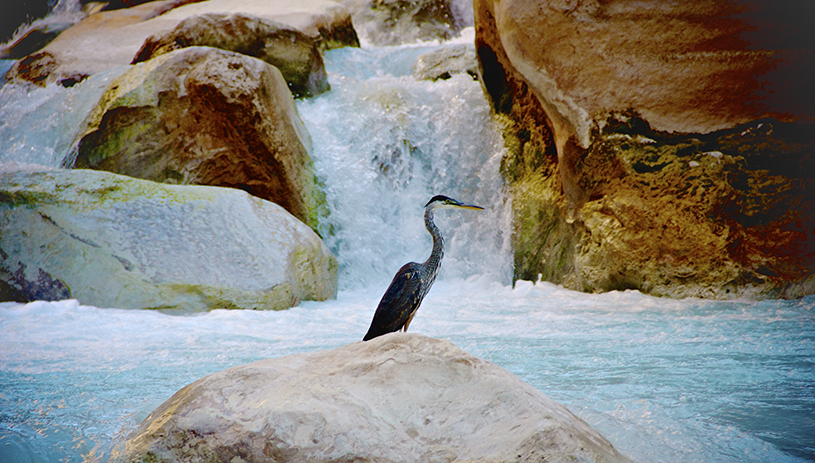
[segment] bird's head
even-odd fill
[[[426,204],[425,209],[432,209],[455,208],[478,210],[484,210],[480,206],[465,204],[461,202],[443,195],[436,195]]]

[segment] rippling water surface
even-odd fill
[[[520,282],[515,289],[478,278],[438,282],[410,327],[412,332],[450,340],[464,350],[506,368],[567,407],[605,435],[621,452],[641,462],[752,462],[812,460],[815,453],[815,318],[813,297],[798,301],[738,302],[676,301],[653,298],[632,292],[591,295],[576,293],[548,284]],[[106,461],[128,432],[153,409],[185,385],[205,375],[255,360],[336,347],[361,339],[383,287],[341,292],[337,301],[309,302],[284,312],[222,311],[187,316],[82,306],[74,301],[0,305],[0,461]]]

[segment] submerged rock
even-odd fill
[[[463,28],[471,25],[471,17],[464,10],[470,6],[451,0],[421,0],[417,1],[399,0],[342,0],[351,12],[355,23],[361,34],[376,46],[396,45],[421,41],[447,40],[459,34]]]
[[[815,75],[815,50],[811,27],[797,15],[775,10],[782,7],[743,2],[675,3],[591,2],[574,6],[567,2],[475,0],[476,46],[484,88],[504,124],[508,153],[502,164],[514,207],[515,278],[535,280],[539,277],[583,292],[634,288],[653,295],[680,297],[795,297],[815,292],[815,102],[810,88]]]
[[[79,141],[75,167],[93,168],[160,182],[235,187],[278,204],[311,227],[316,228],[320,208],[324,201],[322,192],[318,189],[312,169],[310,137],[298,114],[291,94],[279,71],[265,62],[240,54],[207,47],[189,47],[159,56],[136,66],[113,81],[88,120],[88,129]]]
[[[156,0],[132,7],[93,14],[64,32],[39,52],[27,57],[11,69],[6,78],[13,82],[32,82],[43,85],[50,82],[64,82],[71,84],[82,80],[90,75],[113,68],[131,63],[148,38],[168,33],[186,19],[197,15],[241,13],[285,24],[302,32],[316,42],[321,50],[346,46],[358,46],[359,42],[349,14],[342,5],[331,0],[311,0],[305,3],[280,0],[256,1],[228,0]]]
[[[126,441],[125,461],[201,462],[214,461],[336,462],[341,461],[403,462],[487,461],[492,462],[628,462],[606,439],[566,409],[504,369],[468,354],[448,342],[413,334],[394,333],[366,342],[358,342],[335,349],[260,361],[210,375],[183,388],[152,413]]]
[[[138,309],[177,309],[191,311],[218,309],[287,309],[303,299],[323,300],[336,296],[338,262],[313,231],[278,206],[234,189],[209,187],[167,185],[91,170],[55,170],[36,172],[0,173],[0,281],[2,300],[52,300],[75,298],[93,306]]]
[[[463,45],[442,48],[426,53],[418,57],[412,68],[414,77],[421,80],[444,80],[449,79],[452,75],[466,73],[470,75],[474,78],[477,78],[477,62],[474,50],[470,47]]]
[[[225,15],[212,13],[192,17],[184,20],[170,32],[148,38],[137,54],[133,64],[182,48],[194,46],[206,46],[235,52],[254,57],[273,65],[281,72],[295,97],[306,96],[314,96],[327,91],[329,87],[322,57],[316,43],[303,33],[291,27],[276,22],[242,14]]]

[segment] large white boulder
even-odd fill
[[[287,0],[209,0],[187,4],[168,12],[161,20],[179,21],[192,16],[206,14],[229,14],[239,12],[281,23],[296,28],[317,41],[322,49],[338,48],[346,46],[359,46],[359,40],[352,24],[350,12],[342,4],[335,0],[299,0],[295,2]]]
[[[258,309],[286,309],[304,299],[324,300],[335,296],[337,287],[337,260],[311,229],[275,204],[234,189],[213,187],[168,185],[98,171],[82,170],[43,171],[0,173],[0,296],[5,300],[50,300],[72,298],[100,307],[177,309],[195,311],[223,308]]]
[[[213,374],[184,387],[149,416],[127,439],[125,461],[200,462],[206,461],[241,462],[440,462],[463,461],[500,462],[629,462],[606,439],[562,406],[502,368],[464,352],[449,342],[414,334],[392,333],[367,342],[357,342],[340,348],[260,361]]]
[[[10,70],[8,78],[14,81],[26,81],[39,83],[60,82],[67,86],[90,75],[123,65],[130,64],[148,38],[169,33],[183,20],[197,15],[241,13],[284,24],[302,32],[317,42],[321,49],[360,44],[348,13],[342,5],[331,0],[302,0],[295,2],[284,0],[211,0],[191,3],[187,0],[158,0],[129,8],[93,14],[67,30],[41,50],[20,61]]]

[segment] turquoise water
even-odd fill
[[[545,283],[520,282],[515,289],[481,279],[441,281],[434,287],[411,325],[411,332],[447,339],[471,353],[506,368],[567,407],[605,435],[621,452],[640,462],[795,462],[815,459],[815,300],[750,302],[677,301],[653,298],[632,292],[591,295],[576,293]],[[181,387],[205,375],[255,360],[336,347],[361,340],[383,287],[341,292],[337,301],[309,302],[284,312],[222,311],[186,316],[81,306],[75,301],[0,305],[0,461],[107,461],[139,421]]]

